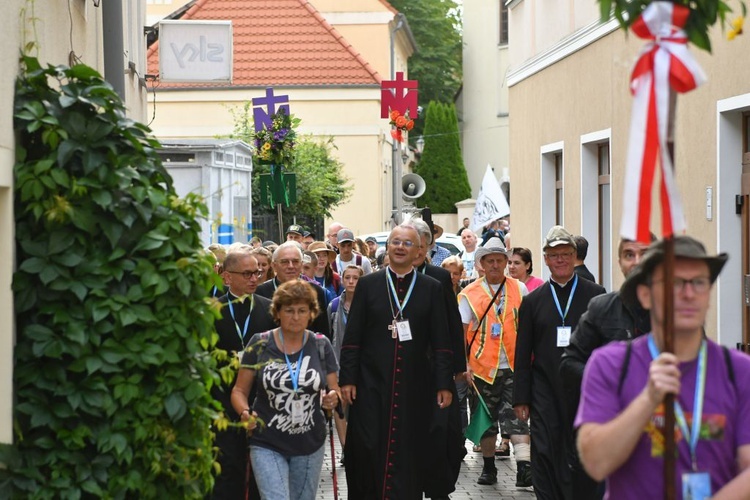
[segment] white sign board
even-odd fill
[[[165,82],[231,82],[233,65],[233,45],[231,21],[176,21],[167,20],[159,22],[159,80]]]

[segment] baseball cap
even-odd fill
[[[290,225],[287,229],[286,234],[293,233],[299,234],[301,237],[303,234],[303,229],[300,225],[292,224],[294,225]]]
[[[338,243],[347,242],[353,242],[354,240],[354,235],[352,231],[348,229],[345,228],[338,231],[337,236]]]
[[[543,250],[544,250],[562,245],[568,245],[574,248],[577,247],[573,236],[563,227],[555,224],[549,231],[545,239]]]

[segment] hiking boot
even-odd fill
[[[517,464],[517,474],[516,487],[532,487],[532,476],[531,465],[529,461],[518,461]]]
[[[497,469],[488,469],[484,468],[476,484],[485,485],[493,485],[497,483]]]

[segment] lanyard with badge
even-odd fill
[[[237,322],[233,308],[233,301],[231,300],[228,301],[230,313],[233,321],[236,328],[236,331],[240,339],[244,351],[245,345],[245,341],[247,333],[250,323],[250,318],[251,314],[254,304],[254,296],[250,295],[250,307],[244,324],[244,328],[241,330],[239,325]],[[241,357],[241,351],[239,354]]]
[[[687,421],[683,410],[679,402],[675,397],[674,405],[676,422],[682,434],[688,445],[691,457],[692,471],[682,474],[683,498],[700,499],[709,498],[711,494],[711,480],[708,472],[699,472],[697,462],[697,446],[700,435],[702,421],[707,369],[707,342],[703,338],[698,355],[692,419],[692,428],[688,428]],[[648,347],[653,360],[660,354],[652,335],[648,336]]]
[[[491,299],[489,300],[494,301],[494,297],[499,297],[499,298],[496,308],[496,315],[500,322],[491,324],[491,338],[498,339],[502,336],[502,331],[507,310],[507,307],[504,307],[506,303],[506,298],[503,292],[507,280],[503,280],[503,282],[498,289],[497,293],[493,294],[485,280],[482,281],[482,287]]]
[[[302,361],[304,349],[307,339],[307,331],[304,332],[302,344],[296,364],[296,368],[292,364],[284,346],[283,331],[279,328],[279,338],[286,362],[293,388],[294,395],[291,404],[292,425],[300,425],[304,423],[304,409],[303,402],[299,397],[298,389],[299,387],[299,378],[302,365]]]
[[[391,332],[391,337],[394,339],[398,338],[401,342],[412,340],[412,336],[408,319],[403,319],[403,311],[407,304],[413,291],[417,278],[416,272],[412,277],[411,283],[403,301],[400,301],[389,268],[386,272],[387,284],[389,291],[389,301],[393,317],[393,321],[388,327]],[[394,309],[394,300],[397,307]]]
[[[570,326],[565,326],[565,318],[566,318],[573,300],[574,295],[578,284],[578,276],[576,273],[573,283],[571,291],[566,304],[565,311],[563,312],[553,284],[550,282],[550,287],[556,307],[562,321],[562,325],[557,328],[557,340],[556,347],[565,347],[569,346],[572,329]]]

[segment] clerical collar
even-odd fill
[[[567,279],[567,281],[565,283],[561,283],[555,280],[551,277],[550,278],[550,282],[555,284],[559,286],[561,288],[565,288],[566,285],[572,281],[575,277],[576,276],[574,272],[573,274],[568,281]]]
[[[410,275],[414,270],[414,268],[413,268],[408,272],[404,274],[400,274],[398,273],[389,266],[388,265],[388,269],[391,274],[396,276],[398,278],[404,278]]]
[[[239,296],[233,293],[230,288],[228,293],[230,301],[239,303],[244,304],[244,303],[246,299],[249,295],[245,295]]]

